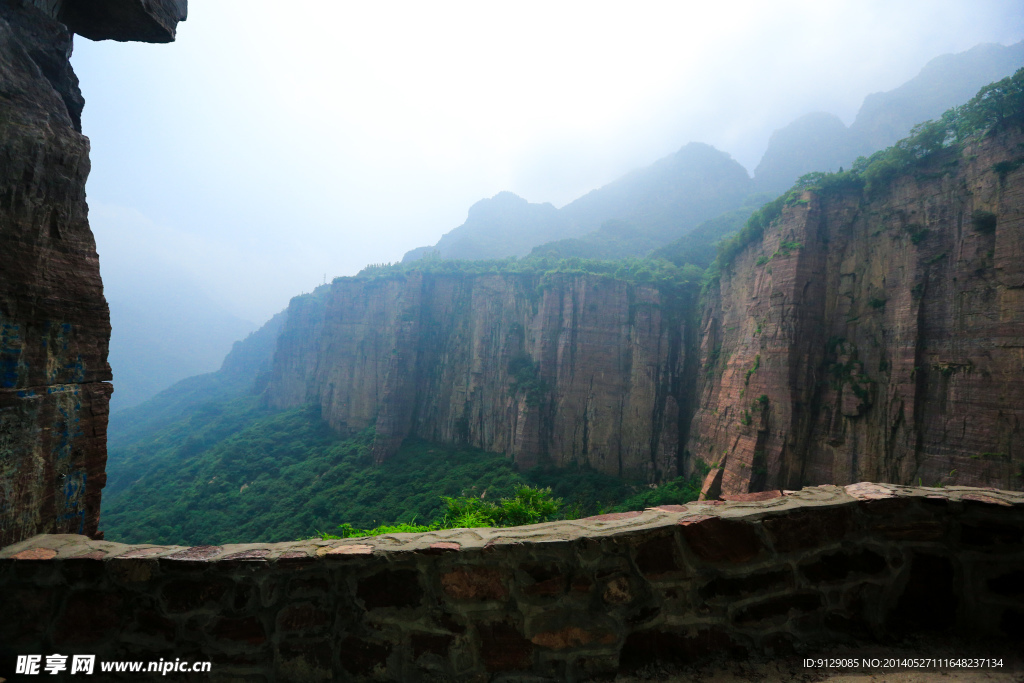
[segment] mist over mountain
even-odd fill
[[[843,165],[849,166],[850,162],[867,152],[867,147],[854,136],[838,117],[830,113],[816,112],[801,117],[785,127],[774,132],[770,139],[768,147],[755,171],[754,177],[758,190],[773,194],[778,194],[791,186],[794,180],[811,171],[835,172]]]
[[[506,191],[472,206],[466,222],[443,236],[434,247],[422,247],[409,251],[402,260],[409,263],[430,253],[453,259],[489,259],[528,255],[609,259],[644,255],[686,235],[704,221],[754,202],[751,193],[764,193],[760,203],[789,188],[800,176],[813,171],[835,171],[906,136],[915,124],[940,116],[944,110],[968,100],[981,86],[1010,74],[1024,62],[1024,41],[1010,46],[984,44],[958,54],[945,54],[928,62],[917,76],[894,90],[867,95],[853,124],[848,128],[837,115],[825,112],[808,113],[774,132],[753,177],[728,154],[704,143],[691,142],[677,152],[592,191],[557,210],[549,204],[533,204]]]
[[[545,241],[555,236],[571,234],[572,226],[551,203],[534,204],[506,190],[488,199],[482,199],[471,206],[465,223],[444,235],[435,246],[416,248],[405,255],[402,262],[410,262],[434,252],[444,258],[470,260],[504,258],[508,256],[525,256],[539,240]]]
[[[104,519],[109,535],[137,542],[205,544],[257,537],[281,539],[321,529],[335,520],[367,526],[437,515],[435,497],[471,490],[474,482],[492,491],[548,478],[576,495],[580,510],[647,503],[627,496],[647,486],[673,491],[673,503],[688,503],[701,489],[711,496],[871,480],[1017,488],[1024,473],[1015,425],[1024,404],[1015,349],[1023,329],[1011,292],[1021,280],[1019,209],[1024,168],[1024,69],[985,90],[998,100],[993,108],[983,96],[848,171],[809,178],[752,212],[750,203],[701,224],[688,237],[654,253],[661,258],[608,261],[533,258],[484,261],[425,259],[418,263],[374,266],[293,299],[286,314],[238,345],[218,373],[186,381],[135,410],[133,424],[112,420]],[[910,373],[924,377],[917,392],[901,395]],[[925,349],[926,363],[899,352],[909,346]],[[896,432],[896,456],[876,444]],[[915,420],[890,423],[893,404]],[[997,334],[1013,342],[994,351],[990,340]],[[924,215],[925,224],[905,222],[907,210]],[[805,426],[794,406],[814,411]],[[968,323],[980,309],[985,324]]]
[[[754,175],[756,187],[760,191],[777,194],[785,190],[799,177],[813,171],[834,171],[850,166],[855,159],[887,147],[906,136],[914,125],[938,117],[946,110],[970,99],[982,86],[1011,74],[1024,63],[1024,41],[1010,46],[994,44],[979,45],[965,52],[939,56],[927,63],[916,77],[892,91],[871,94],[866,97],[852,125],[847,128],[836,115],[823,112],[811,113],[774,132]]]
[[[488,200],[482,200],[471,207],[466,223],[443,236],[434,248],[421,248],[408,252],[402,262],[411,262],[433,251],[444,258],[489,259],[528,255],[534,247],[556,240],[567,240],[544,251],[568,255],[585,255],[592,258],[614,258],[645,253],[688,231],[701,222],[737,206],[751,191],[752,183],[745,169],[728,155],[709,145],[694,142],[683,147],[676,153],[590,192],[558,210],[549,204],[532,204],[506,191]]]
[[[772,420],[789,420],[793,374],[783,367],[802,343],[813,339],[819,371],[840,377],[830,384],[796,378],[805,405],[826,405],[831,427],[817,426],[822,436],[869,423],[876,384],[903,381],[891,369],[892,348],[865,366],[858,359],[856,324],[894,328],[924,302],[925,276],[944,282],[948,254],[973,249],[974,261],[957,264],[956,287],[981,287],[995,268],[1016,272],[1020,264],[1001,245],[1016,237],[1010,221],[1021,162],[1018,128],[993,121],[982,97],[976,97],[938,123],[841,173],[811,177],[779,196],[758,189],[813,170],[828,170],[855,151],[850,130],[831,114],[808,114],[775,134],[754,180],[726,153],[697,142],[557,209],[506,192],[474,204],[464,224],[433,246],[408,254],[406,263],[374,266],[293,299],[289,309],[235,347],[218,372],[183,380],[151,401],[111,417],[107,518],[110,532],[141,541],[212,543],[264,514],[292,520],[291,534],[328,522],[426,514],[401,502],[424,492],[422,471],[431,470],[430,494],[456,494],[460,485],[446,478],[444,462],[460,448],[475,448],[474,463],[501,453],[525,473],[548,466],[569,489],[598,477],[603,483],[579,500],[591,509],[624,500],[628,490],[598,495],[614,479],[633,489],[652,484],[691,492],[703,478],[733,468],[719,486],[745,492],[807,483],[796,469],[771,469],[753,435],[772,434]],[[836,314],[831,335],[816,324],[824,297],[800,300],[800,283],[818,278],[807,253],[825,265],[831,239],[822,237],[825,224],[837,240],[844,239],[862,270],[881,258],[892,262],[890,276],[857,278],[857,315]],[[959,446],[955,471],[973,481],[1012,486],[1013,449],[991,442],[998,430],[982,430]],[[811,323],[773,352],[768,325],[793,333],[762,287],[772,287]],[[930,377],[929,402],[960,368],[983,363],[978,354],[912,368]],[[968,214],[928,205],[932,200],[968,204],[967,192],[950,198],[934,189],[955,172],[959,187],[985,186]],[[819,472],[814,481],[833,482],[855,476],[908,481],[921,473],[877,474],[886,463],[879,458],[859,460],[871,473]],[[869,203],[886,216],[901,216],[907,200],[929,225],[896,220],[878,227],[857,208]],[[1021,72],[994,85],[999,97],[1019,99]],[[711,336],[695,321],[736,315]],[[852,237],[852,229],[890,232],[888,241]],[[920,408],[932,420],[947,419],[939,403]],[[742,364],[730,363],[726,343],[747,354]],[[969,380],[1010,377],[1003,366]],[[746,313],[754,301],[765,309],[756,322]],[[699,407],[734,399],[730,411]],[[183,526],[184,510],[205,511]],[[925,475],[939,478],[941,467],[928,463]],[[750,442],[724,441],[736,429]],[[920,343],[934,343],[926,325]],[[386,496],[394,503],[366,507]],[[934,321],[950,317],[936,308]]]
[[[508,191],[472,204],[463,224],[442,236],[435,245],[410,250],[402,260],[407,263],[433,253],[443,258],[470,260],[533,256],[611,259],[647,255],[662,248],[661,256],[695,258],[703,266],[713,257],[712,242],[735,230],[758,205],[788,188],[799,176],[812,171],[835,171],[905,135],[915,123],[940,115],[947,108],[967,100],[981,85],[1009,74],[1024,61],[1024,42],[1010,46],[980,45],[967,52],[933,58],[916,77],[894,90],[868,95],[850,128],[833,114],[815,111],[774,132],[752,178],[730,155],[707,144],[692,142],[678,151],[577,198],[560,209],[549,203],[533,203]],[[139,404],[179,380],[216,369],[233,343],[257,327],[211,300],[203,290],[166,268],[140,269],[115,243],[101,248],[113,329],[109,358],[117,385],[111,404],[112,412]],[[693,237],[688,248],[686,236],[707,221],[717,221]]]
[[[132,287],[120,287],[107,293],[113,331],[110,344],[109,360],[113,373],[116,389],[111,401],[111,411],[115,412],[141,403],[182,379],[214,370],[219,367],[234,343],[255,329],[255,324],[235,316],[214,302],[199,289],[177,279],[158,279],[140,277],[131,279]]]
[[[633,172],[572,202],[561,209],[567,219],[587,232],[596,229],[607,220],[616,219],[632,223],[641,231],[657,239],[673,236],[730,207],[750,192],[750,181],[744,168],[728,155],[707,144],[691,142],[672,155],[659,160],[647,167]]]
[[[1010,75],[1024,64],[1024,41],[1011,45],[983,44],[961,53],[941,55],[928,62],[917,76],[899,87],[887,92],[868,95],[849,130],[863,142],[867,150],[873,151],[887,147],[906,135],[912,127],[918,123],[935,118],[947,109],[967,101],[984,85]]]

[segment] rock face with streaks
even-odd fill
[[[763,238],[742,252],[711,295],[703,317],[699,397],[687,451],[715,467],[707,481],[708,491],[739,492],[865,480],[932,485],[960,484],[1020,488],[1024,474],[1024,228],[1024,136],[1019,128],[1009,127],[970,145],[962,154],[950,153],[867,194],[857,191],[807,194],[788,207]]]
[[[655,480],[675,476],[684,417],[687,327],[684,321],[689,302],[667,301],[657,289],[593,275],[557,275],[545,280],[525,275],[435,275],[416,273],[407,277],[371,280],[340,278],[321,301],[307,296],[294,300],[279,344],[268,395],[271,404],[282,409],[310,402],[321,405],[323,418],[335,429],[354,432],[376,424],[375,457],[388,458],[408,435],[441,442],[466,444],[512,456],[520,467],[546,462],[560,466],[585,463],[605,473]]]
[[[89,141],[81,132],[80,117],[84,102],[69,61],[74,29],[92,37],[165,42],[173,39],[175,23],[185,15],[184,0],[75,2],[6,0],[0,3],[0,300],[0,546],[40,532],[96,533],[104,475],[107,407],[111,391],[107,351],[110,329],[93,236],[88,225],[85,186],[89,168]]]

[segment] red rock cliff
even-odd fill
[[[583,462],[605,473],[652,479],[675,476],[683,417],[679,404],[684,391],[685,325],[677,309],[664,304],[658,290],[593,275],[558,275],[542,286],[537,277],[518,275],[415,275],[401,278],[372,280],[341,279],[331,286],[324,306],[307,297],[294,300],[279,346],[268,394],[272,406],[288,407],[310,402],[320,404],[326,422],[343,431],[359,430],[376,423],[375,456],[387,458],[407,436],[468,445],[511,455],[521,467],[547,461],[560,466]]]
[[[184,18],[185,0],[70,0],[0,1],[0,300],[0,546],[43,532],[95,534],[98,524],[100,495],[105,479],[107,407],[111,390],[107,352],[110,327],[93,236],[88,224],[85,185],[89,169],[89,140],[81,134],[80,118],[83,102],[70,62],[73,30],[98,39],[172,41],[176,22]]]
[[[906,484],[958,484],[1020,489],[1024,475],[1024,226],[1024,137],[1019,129],[1007,129],[969,145],[961,154],[951,152],[873,192],[809,193],[787,207],[763,238],[742,251],[713,292],[703,316],[700,356],[703,368],[687,449],[690,455],[718,467],[706,480],[711,491],[740,492],[870,480]]]

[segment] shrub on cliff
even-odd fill
[[[544,522],[552,520],[562,507],[562,500],[553,498],[550,488],[534,488],[527,485],[518,488],[514,497],[501,499],[495,502],[473,497],[443,497],[447,510],[442,522],[443,528],[459,528],[473,526],[489,526],[498,527],[517,526]]]
[[[446,507],[444,515],[427,525],[403,524],[383,525],[370,529],[358,529],[347,523],[339,525],[340,535],[321,533],[320,537],[324,540],[398,533],[426,532],[441,529],[518,526],[539,523],[554,519],[562,506],[562,500],[553,497],[550,488],[536,488],[521,485],[514,496],[491,501],[471,496],[452,497],[440,496]]]

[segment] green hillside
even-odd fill
[[[698,482],[677,481],[656,490],[582,469],[557,471],[541,468],[518,474],[506,457],[469,448],[447,447],[419,441],[408,441],[394,458],[375,467],[370,460],[371,431],[348,439],[339,438],[321,422],[318,409],[309,407],[274,413],[259,407],[256,397],[245,397],[218,405],[211,405],[112,454],[112,468],[132,480],[105,496],[101,527],[109,541],[190,545],[292,540],[335,530],[344,522],[360,529],[395,523],[429,523],[446,511],[441,496],[469,496],[491,500],[514,496],[520,486],[550,487],[554,496],[563,499],[562,515],[575,516],[695,499]],[[145,451],[153,454],[144,467],[133,467],[131,455]]]

